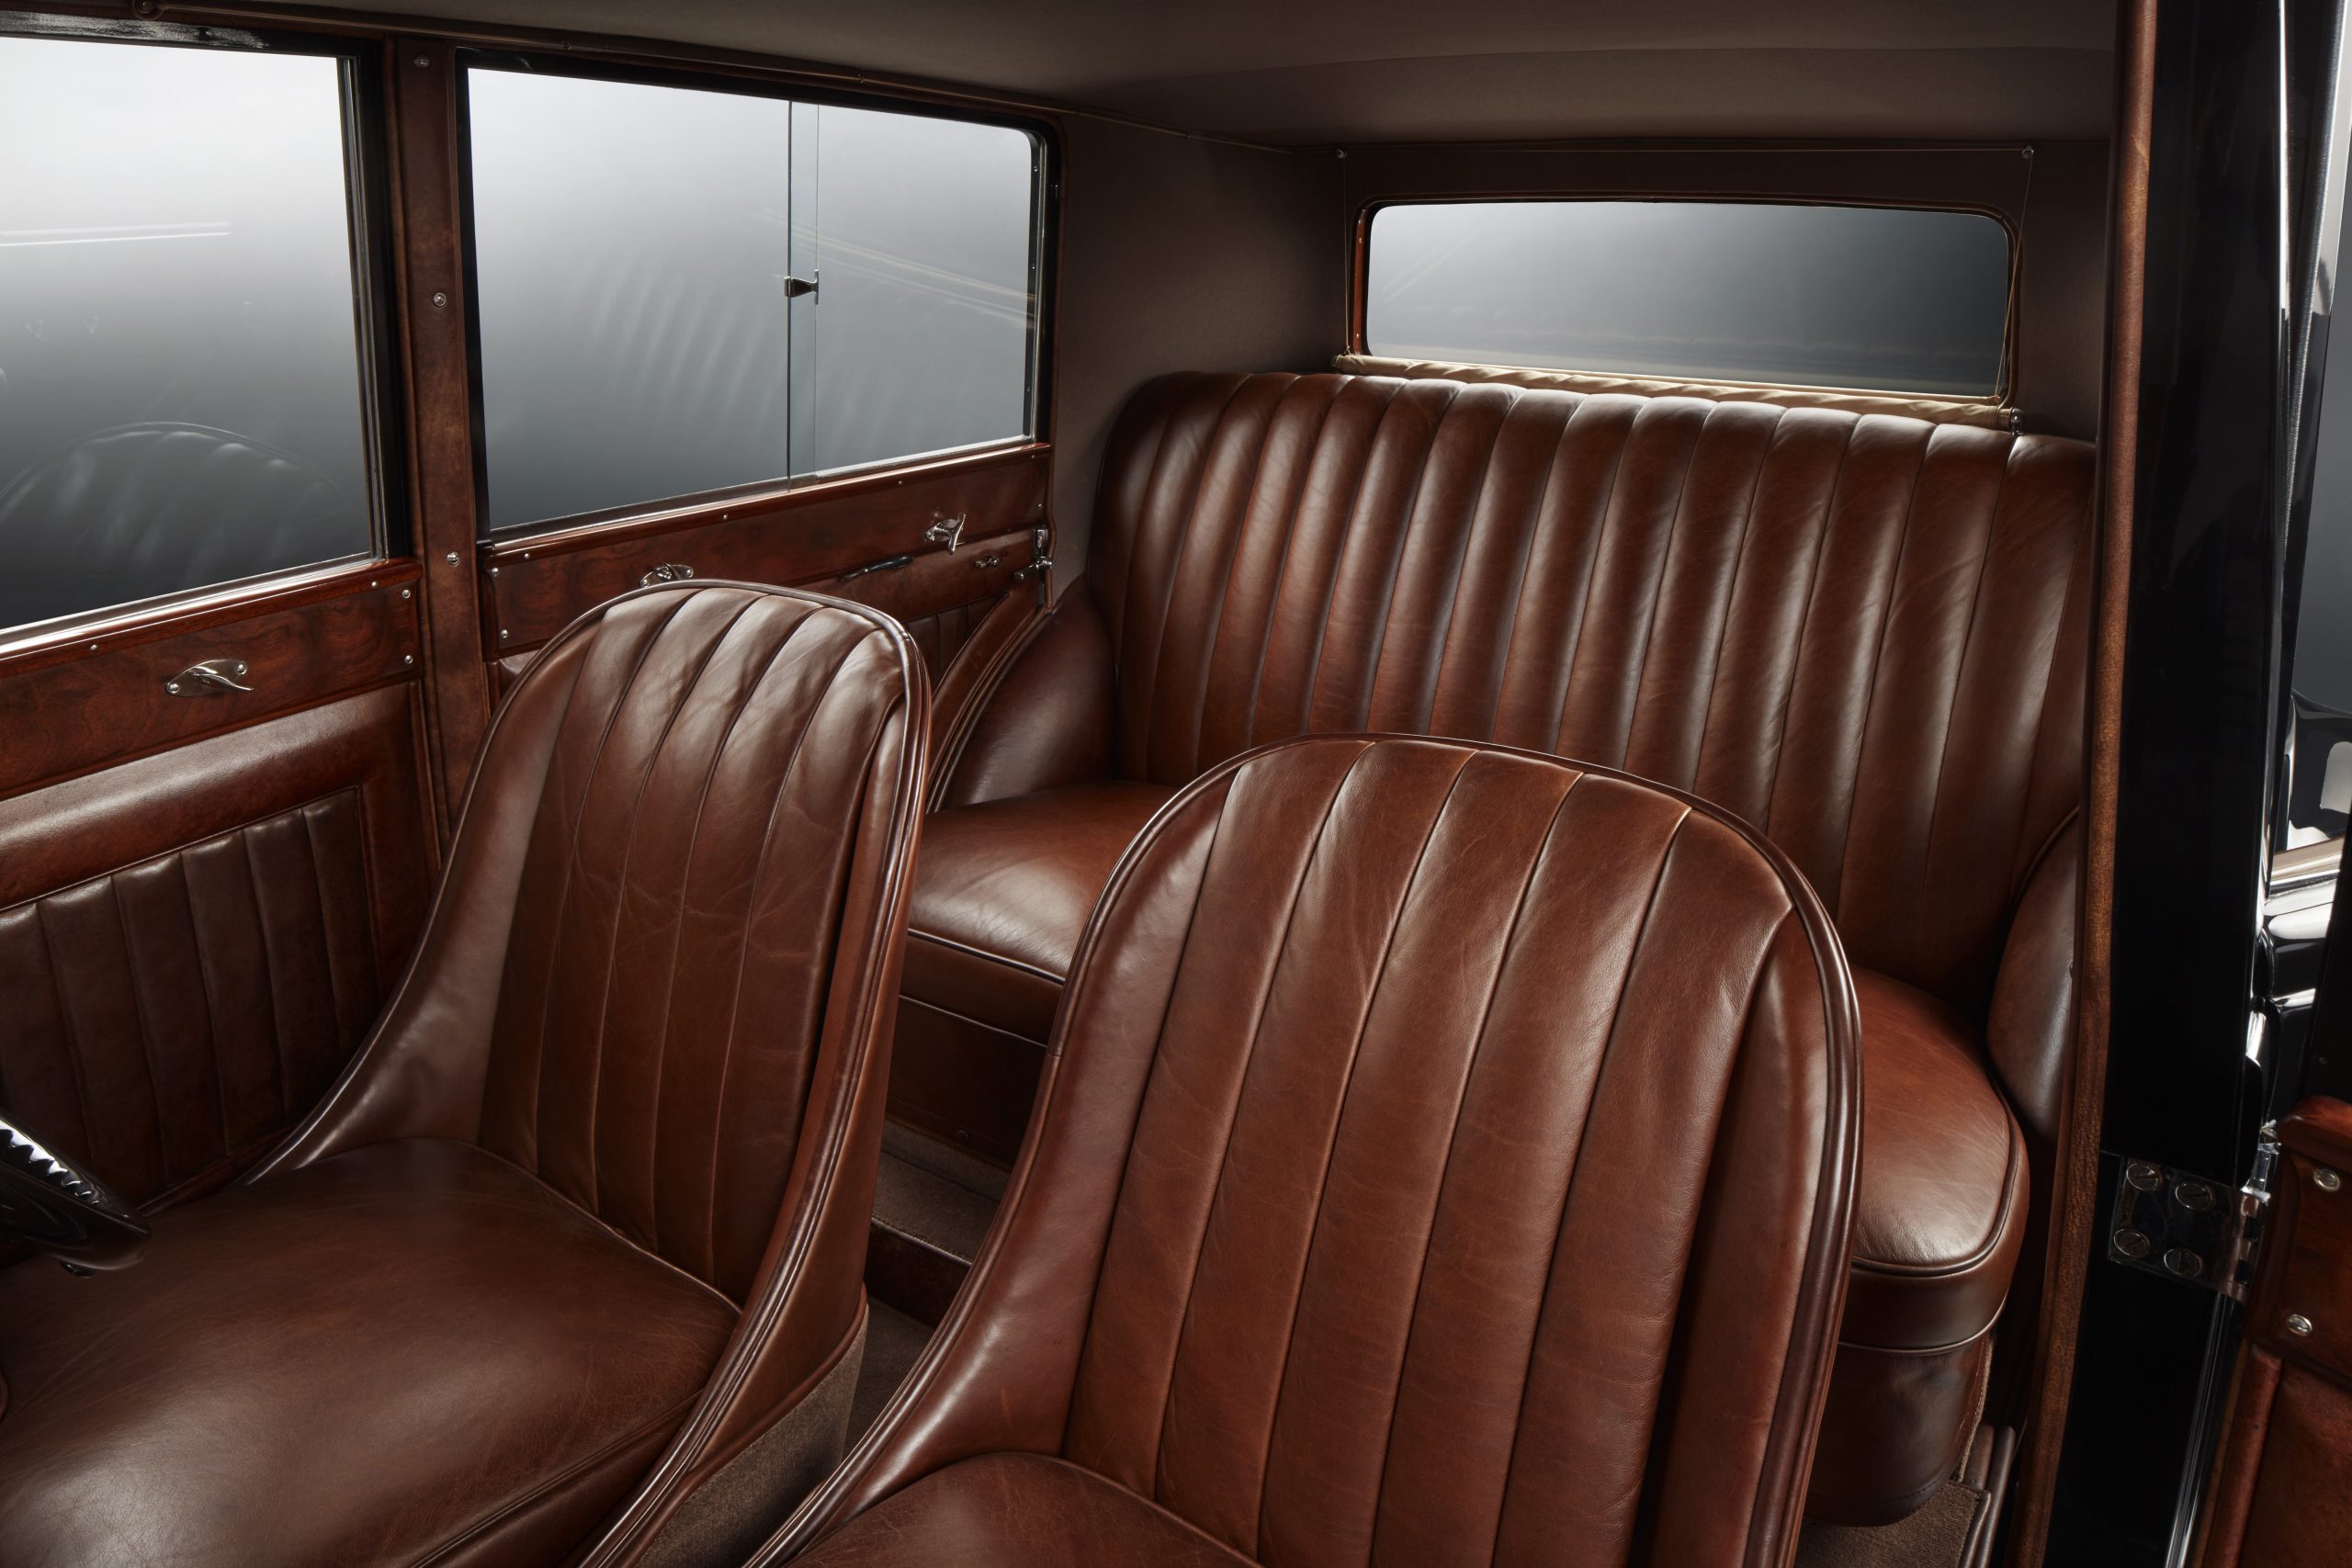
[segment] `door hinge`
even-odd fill
[[[2147,1160],[2124,1158],[2107,1237],[2108,1258],[2116,1263],[2209,1288],[2240,1302],[2245,1299],[2258,1254],[2277,1148],[2272,1127],[2264,1127],[2252,1177],[2244,1187],[2233,1190],[2223,1182]]]

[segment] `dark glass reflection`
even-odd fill
[[[347,205],[339,62],[322,58],[38,39],[0,39],[0,626],[12,626],[367,552],[373,545]]]
[[[1998,392],[2011,270],[2007,233],[1996,220],[1976,214],[1903,209],[1705,202],[1514,201],[1403,205],[1378,210],[1372,224],[1366,313],[1367,348],[1381,355],[1694,378],[1979,396]]]
[[[2294,644],[2289,667],[2295,701],[2292,771],[2281,849],[2343,836],[2352,819],[2352,615],[2346,613],[2352,604],[2352,323],[2330,321],[2312,461],[2311,493]]]
[[[918,116],[802,105],[749,96],[478,69],[469,73],[473,224],[490,526],[502,529],[1020,434],[1026,426],[1033,144],[1022,132]],[[819,286],[814,295],[786,295],[794,275]]]

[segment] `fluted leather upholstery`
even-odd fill
[[[1841,1285],[1856,1126],[1853,995],[1826,917],[1790,865],[1724,814],[1653,785],[1530,754],[1423,739],[1319,738],[1291,742],[1210,773],[1158,818],[1116,874],[1080,949],[1033,1138],[987,1248],[932,1348],[862,1447],[759,1561],[840,1564],[1133,1562],[1437,1565],[1556,1562],[1569,1541],[1589,1562],[1781,1563],[1794,1530]]]
[[[1097,853],[1069,850],[1049,818],[1019,841],[978,830],[1045,789],[1091,790],[1087,840],[1140,828],[1160,790],[1255,745],[1291,735],[1370,728],[1491,739],[1627,770],[1710,799],[1766,833],[1817,887],[1860,970],[1869,1105],[1849,1363],[1909,1392],[1837,1400],[1832,1423],[1862,1422],[1826,1464],[1815,1498],[1823,1516],[1861,1522],[1897,1515],[1924,1499],[1972,1438],[1988,1347],[2026,1224],[2028,1156],[2006,1100],[2046,1145],[2072,998],[2071,834],[2082,762],[2093,450],[2081,443],[1890,416],[1374,377],[1182,374],[1143,388],[1119,422],[1106,457],[1088,572],[1041,623],[951,758],[913,906],[915,938],[997,952],[1049,976]],[[1034,1032],[1036,999],[968,964],[914,976],[910,996],[992,1029]],[[2012,922],[2036,878],[2035,919]]]
[[[88,1159],[126,1199],[142,1204],[210,1179],[259,1152],[316,1101],[371,1025],[384,990],[372,936],[362,791],[356,786],[0,912],[0,1103]]]
[[[880,1129],[882,1029],[894,991],[927,728],[923,679],[906,637],[880,615],[790,591],[705,583],[624,595],[557,638],[509,694],[493,727],[416,960],[356,1062],[307,1122],[238,1187],[159,1216],[147,1261],[122,1273],[73,1281],[44,1267],[0,1272],[0,1374],[13,1393],[0,1432],[0,1555],[60,1565],[140,1560],[209,1564],[554,1562],[603,1533],[602,1562],[627,1555],[694,1485],[769,1427],[847,1353],[862,1324],[861,1263]]]

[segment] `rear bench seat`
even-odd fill
[[[2072,992],[2093,454],[2083,443],[1853,412],[1352,376],[1182,374],[1144,388],[1122,415],[1105,461],[1088,573],[986,675],[976,716],[951,742],[917,877],[896,1091],[900,1114],[1009,1154],[1080,927],[1127,842],[1179,785],[1250,747],[1306,732],[1389,730],[1495,740],[1623,769],[1692,791],[1745,817],[1795,860],[1833,912],[1856,969],[1864,1032],[1864,1150],[1849,1296],[1809,1513],[1837,1522],[1879,1523],[1911,1513],[1959,1463],[1982,1411],[1994,1324],[2011,1287],[2038,1171],[2048,1171]]]

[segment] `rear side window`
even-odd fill
[[[488,525],[494,532],[1022,437],[1031,433],[1037,308],[1038,144],[1027,131],[1002,126],[673,85],[567,77],[479,64],[468,71],[471,224]]]
[[[1385,356],[1697,379],[1978,398],[2002,393],[2012,265],[2009,232],[1998,220],[1978,213],[1883,208],[1699,201],[1515,200],[1404,204],[1377,209],[1370,224],[1363,311],[1365,349]]]
[[[327,55],[0,36],[0,629],[376,552],[379,513],[350,162],[347,62]]]

